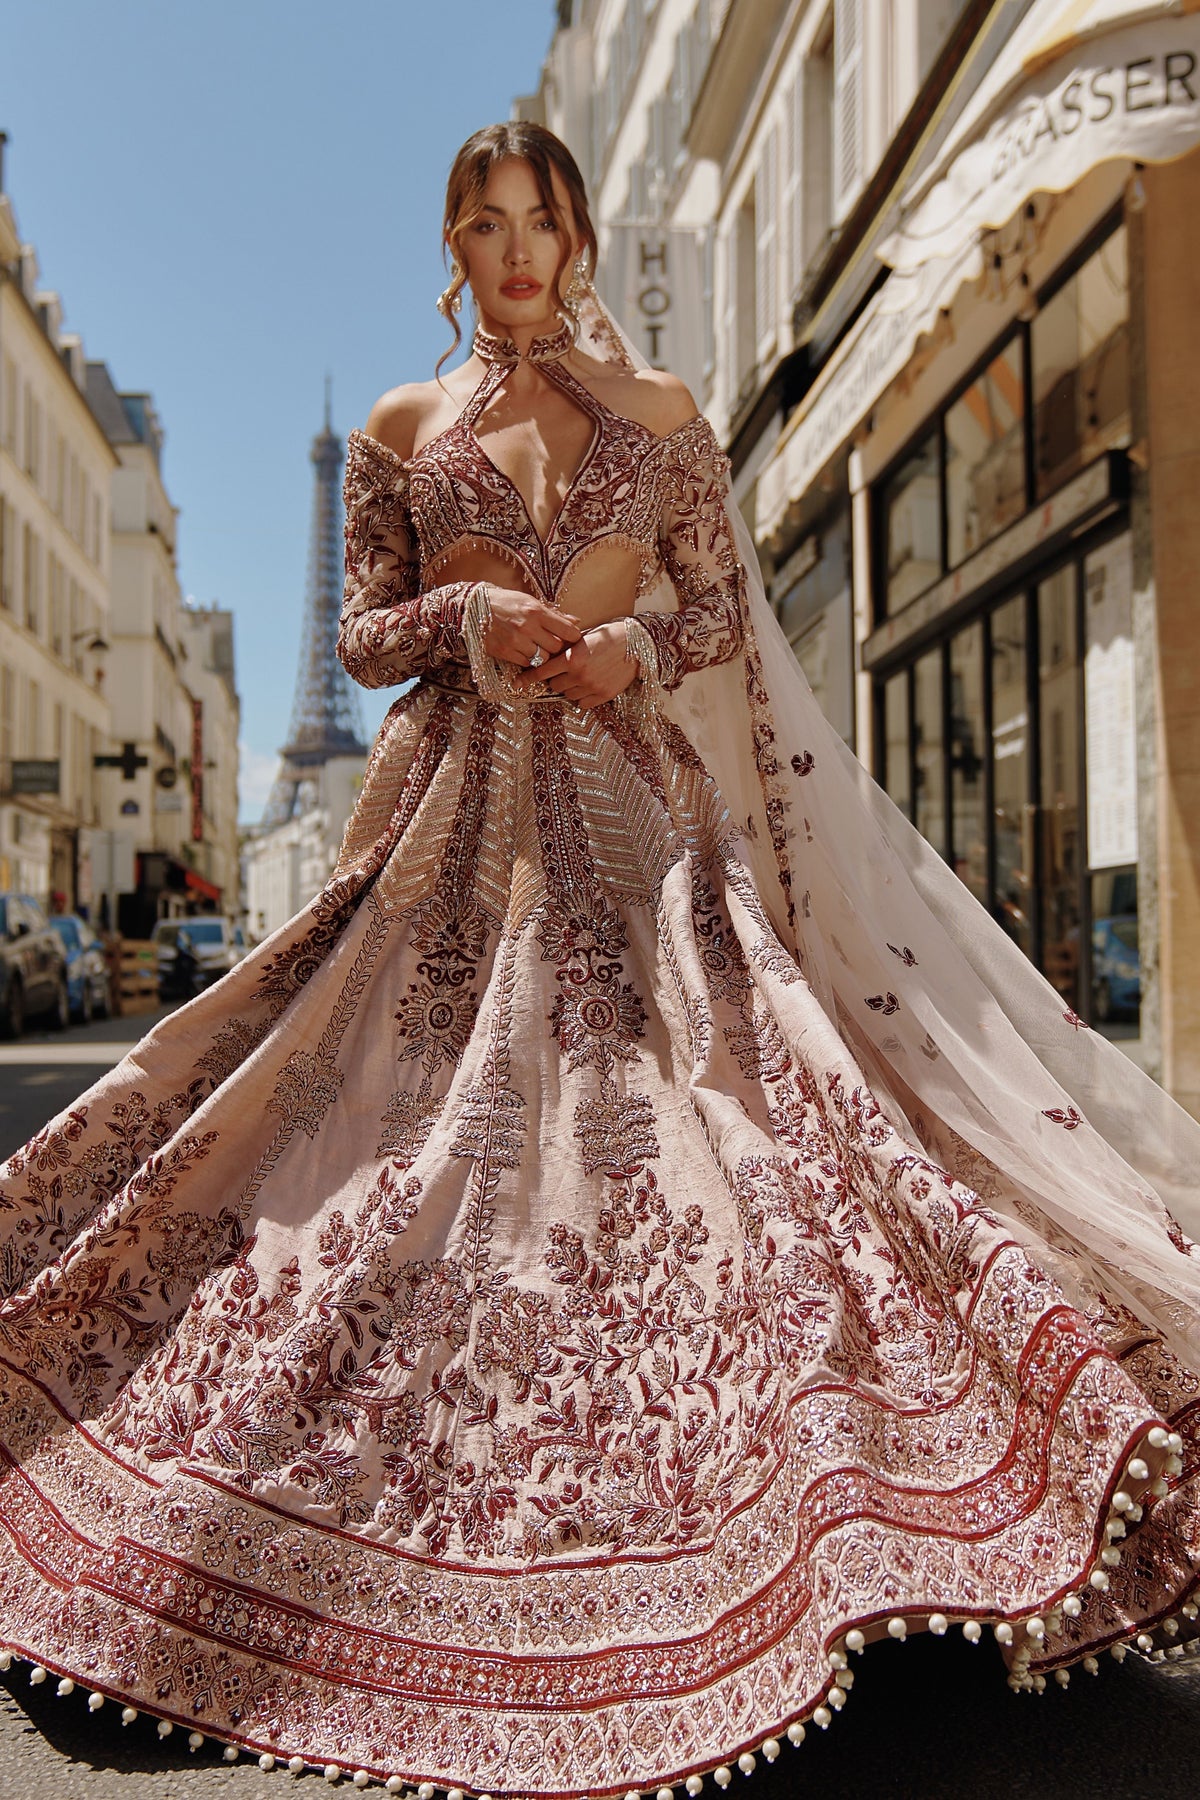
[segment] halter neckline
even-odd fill
[[[473,352],[483,361],[494,364],[510,365],[523,361],[536,364],[556,361],[566,354],[575,344],[575,331],[570,320],[564,318],[553,332],[534,338],[524,352],[520,351],[512,339],[506,336],[495,336],[477,325],[472,342]]]

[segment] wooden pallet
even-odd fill
[[[120,992],[122,1013],[134,1013],[152,1010],[158,1006],[157,965],[157,947],[149,940],[127,940],[122,941]]]

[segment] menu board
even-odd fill
[[[1132,554],[1128,532],[1094,551],[1085,561],[1085,685],[1088,865],[1094,871],[1136,863],[1138,854],[1135,678],[1132,630]]]

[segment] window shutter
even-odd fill
[[[785,128],[785,186],[782,219],[787,235],[786,265],[788,298],[790,302],[799,286],[804,272],[803,235],[803,196],[802,163],[804,70],[802,63],[786,95]]]
[[[834,205],[839,219],[848,210],[861,184],[863,169],[863,0],[835,0],[834,61],[835,100],[834,113]]]
[[[773,125],[766,134],[756,175],[755,192],[756,255],[755,262],[755,295],[756,309],[755,332],[761,362],[765,346],[774,341],[777,315],[776,287],[778,224],[778,172],[779,138],[778,128]]]

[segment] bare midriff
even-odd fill
[[[534,595],[574,617],[584,631],[630,615],[634,610],[644,561],[641,553],[626,543],[600,540],[577,555],[567,567],[555,593],[547,596],[521,560],[504,555],[480,543],[442,555],[430,575],[439,583],[466,581],[485,583]]]

